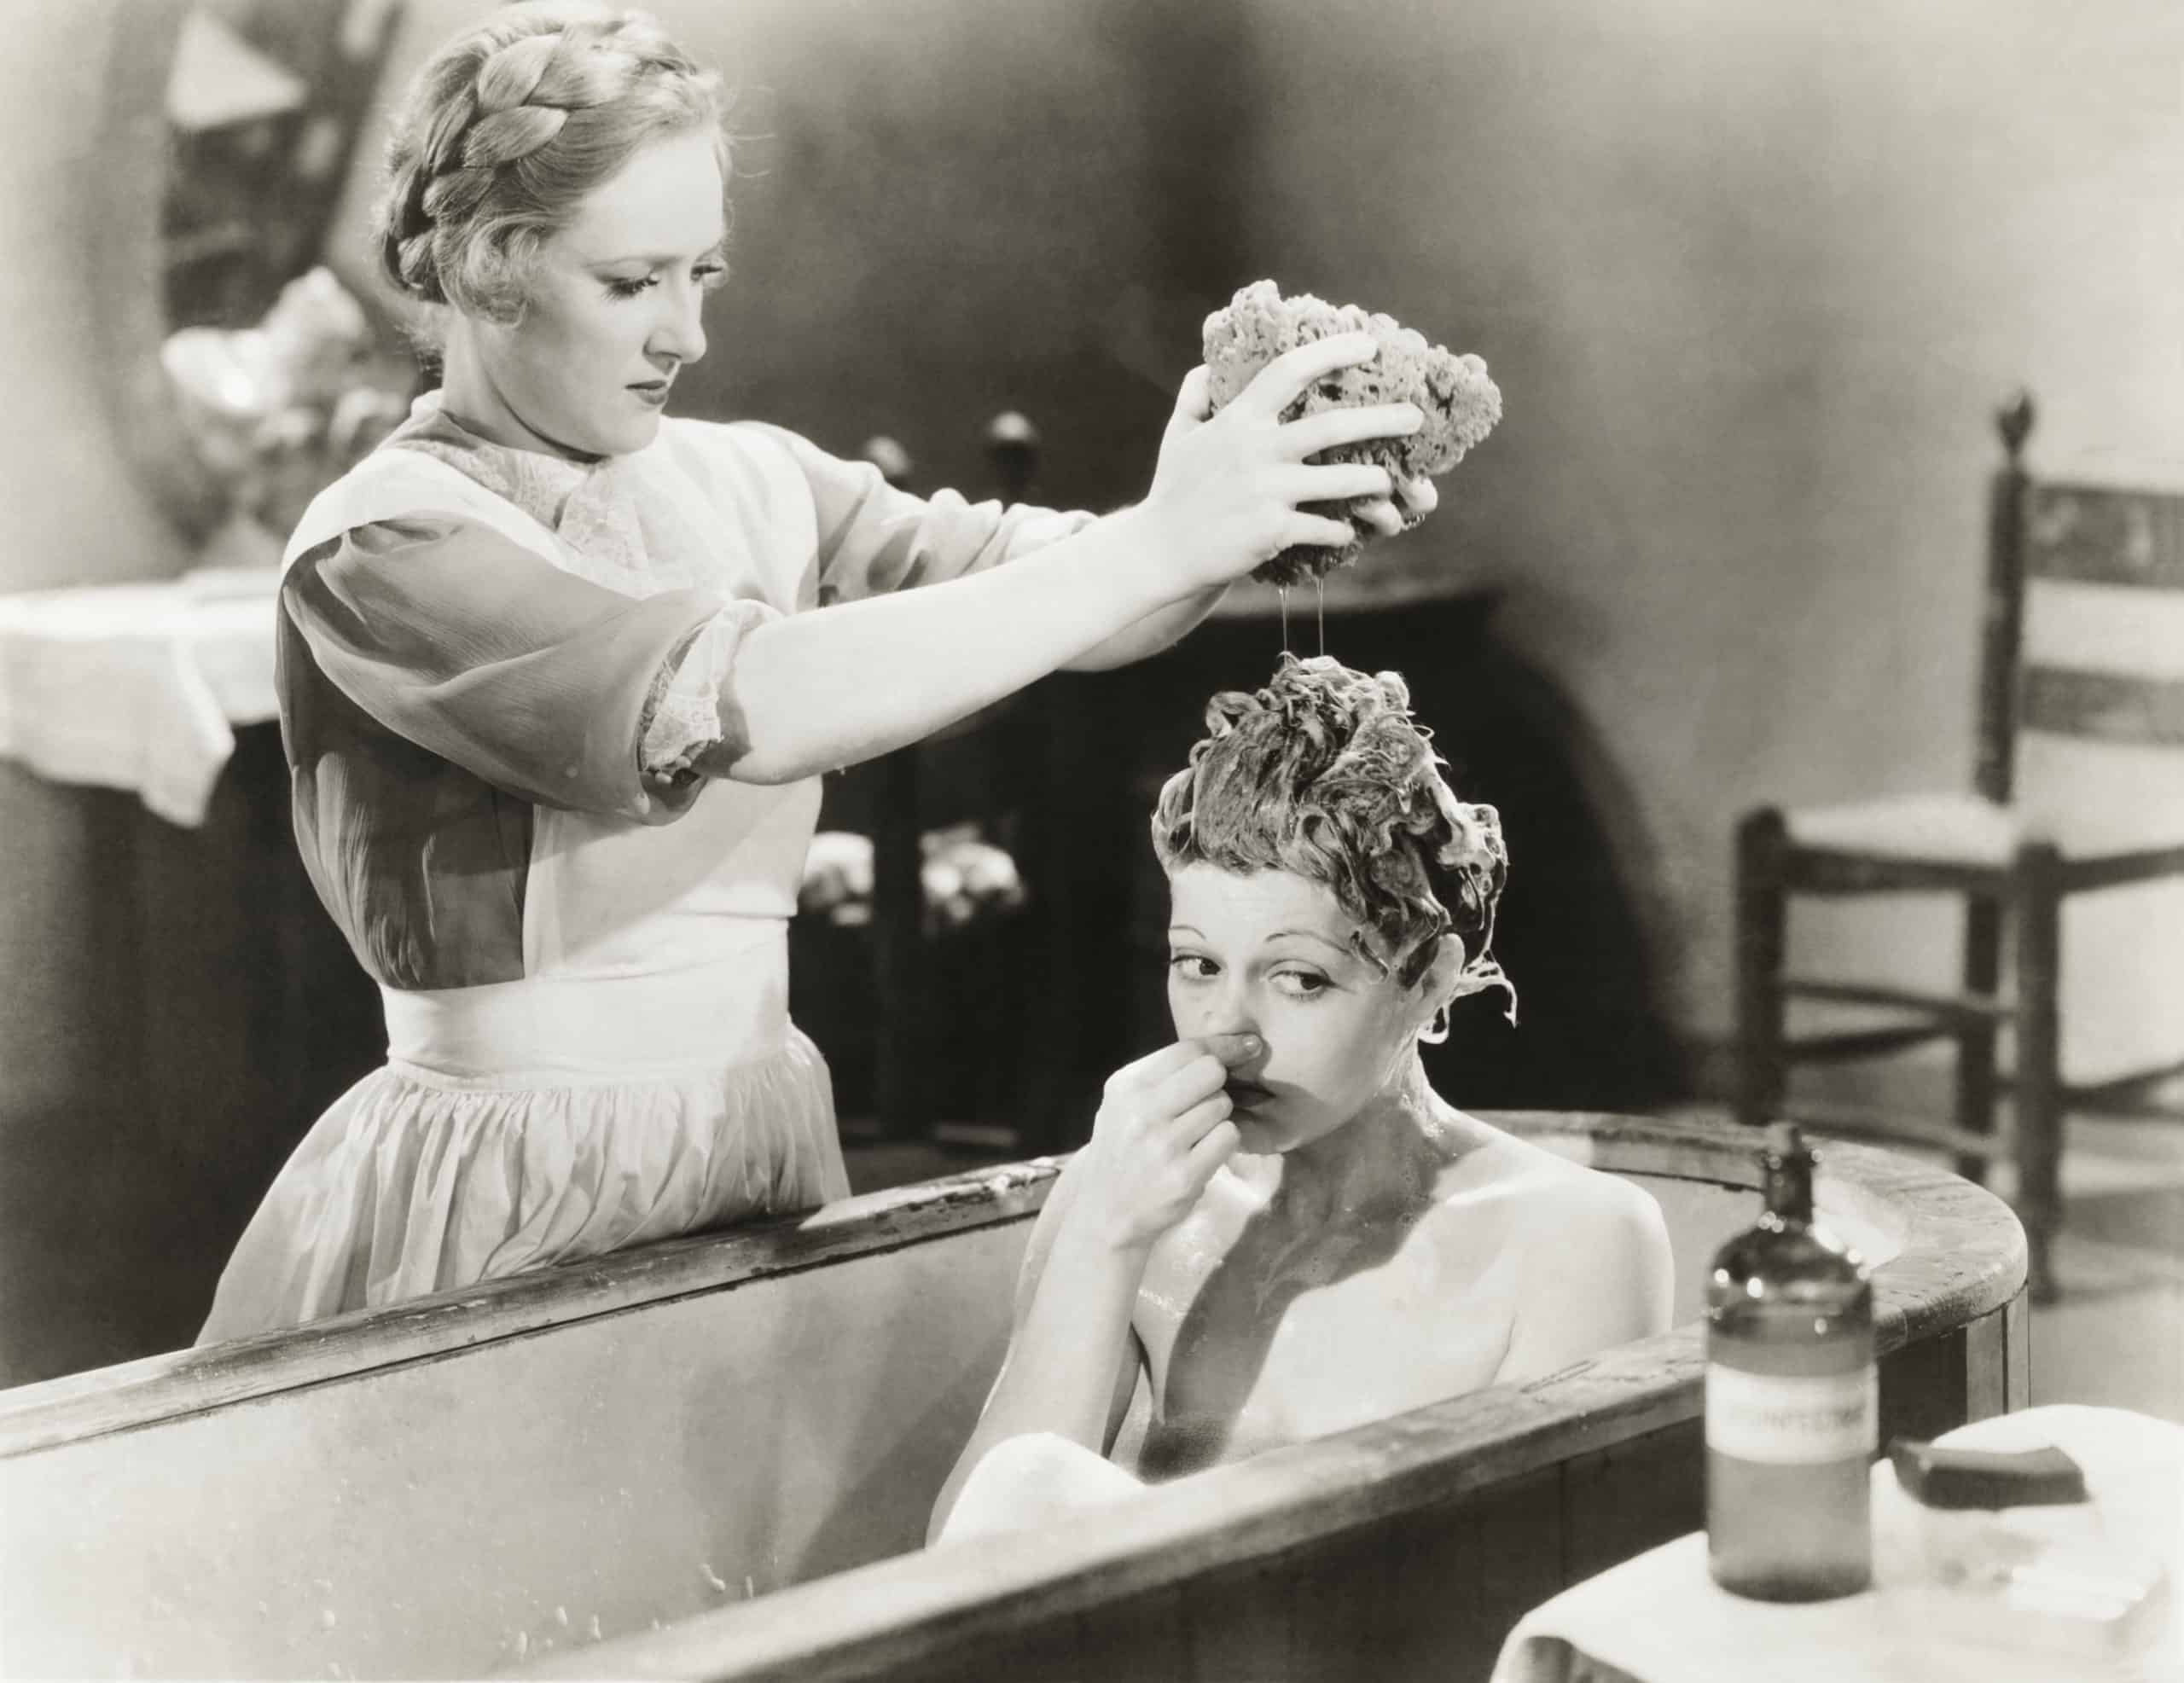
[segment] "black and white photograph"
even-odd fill
[[[2184,1683],[2184,4],[2129,0],[0,0],[0,1679],[669,1679],[729,1683]]]

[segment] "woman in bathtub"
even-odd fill
[[[1027,1246],[1009,1349],[979,1421],[935,1505],[934,1540],[1031,1525],[1170,1477],[1497,1384],[1525,1381],[1668,1326],[1671,1264],[1662,1215],[1631,1183],[1578,1166],[1462,1113],[1432,1090],[1417,1047],[1441,1037],[1454,1001],[1507,983],[1490,951],[1507,858],[1494,810],[1458,802],[1444,781],[1400,678],[1286,655],[1268,688],[1214,698],[1205,738],[1161,792],[1152,833],[1171,891],[1169,995],[1178,1040],[1112,1077],[1090,1139],[1057,1181]]]

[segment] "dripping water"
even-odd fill
[[[1290,642],[1288,610],[1289,587],[1286,583],[1276,586],[1281,610],[1282,650],[1285,654],[1290,653]]]
[[[1321,657],[1327,655],[1324,617],[1324,575],[1316,575],[1315,581],[1316,597],[1316,611],[1317,621],[1318,643],[1318,654]]]

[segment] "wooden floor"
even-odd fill
[[[2077,1402],[2125,1407],[2184,1424],[2184,1125],[2072,1119],[2063,1168],[2066,1216],[2054,1257],[2061,1297],[2053,1305],[2036,1307],[2031,1325],[2033,1402]]]
[[[2061,1292],[2058,1303],[2035,1307],[2031,1323],[2032,1403],[2081,1402],[2124,1407],[2184,1423],[2184,1126],[2077,1116],[2070,1119],[2063,1171],[2066,1216],[2054,1258]],[[1014,1155],[973,1146],[860,1140],[857,1123],[845,1123],[845,1153],[853,1187],[860,1192],[948,1175]],[[2008,1193],[2006,1169],[1991,1182],[1997,1192]],[[1694,1108],[1678,1114],[1719,1115]]]

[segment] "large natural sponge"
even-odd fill
[[[1285,299],[1271,280],[1240,289],[1228,307],[1206,317],[1202,352],[1210,373],[1212,408],[1217,411],[1241,392],[1269,362],[1299,345],[1361,329],[1380,340],[1380,353],[1368,363],[1339,369],[1315,384],[1284,413],[1285,421],[1333,407],[1410,402],[1425,412],[1426,423],[1417,433],[1336,448],[1314,461],[1370,462],[1401,479],[1445,473],[1488,435],[1502,415],[1501,395],[1478,355],[1453,353],[1383,314],[1369,313],[1355,305],[1335,306],[1308,294]],[[1358,514],[1366,498],[1308,507],[1349,521],[1356,536],[1342,548],[1298,545],[1284,550],[1253,572],[1262,581],[1286,585],[1319,577],[1356,559],[1372,531]]]

